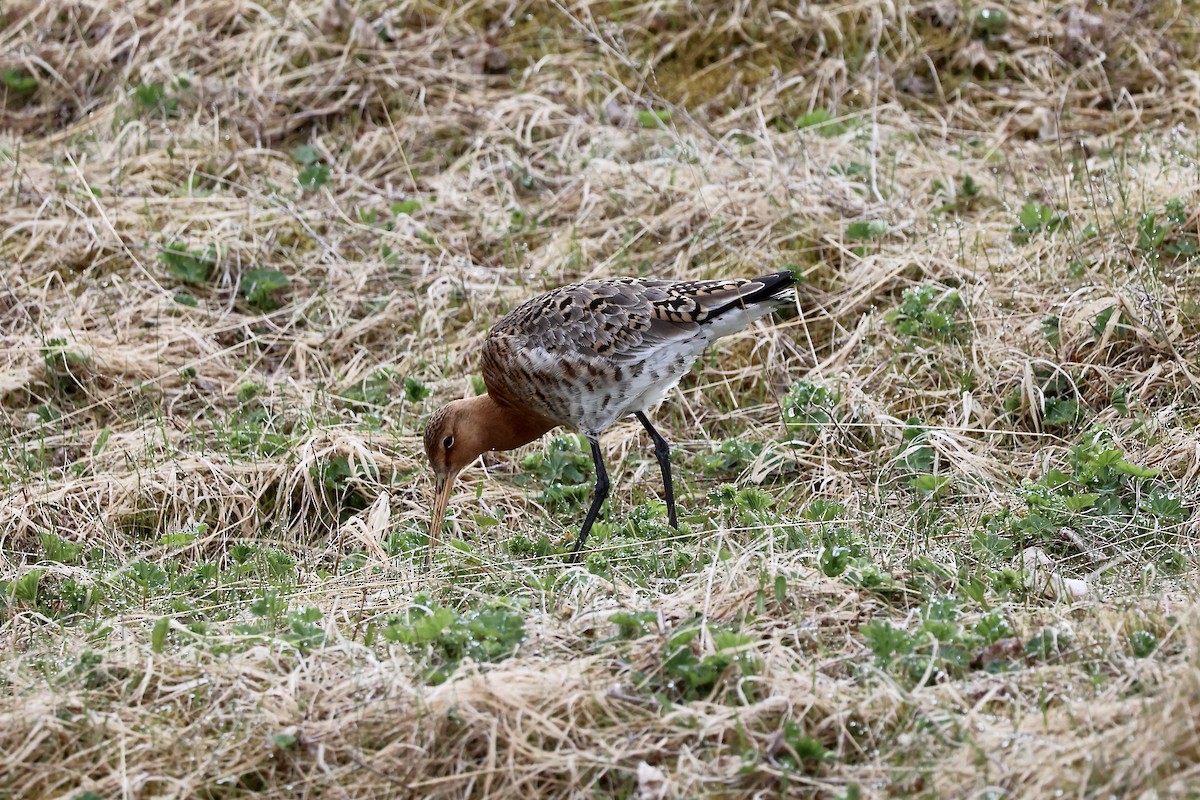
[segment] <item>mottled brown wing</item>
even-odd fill
[[[635,357],[657,341],[667,342],[693,335],[698,327],[765,288],[764,279],[684,282],[637,279],[612,279],[565,286],[535,298],[516,309],[494,327],[491,336],[513,336],[526,347],[538,347],[552,353],[578,353],[582,355],[598,355],[618,361]]]
[[[619,380],[621,374],[662,349],[683,348],[698,337],[707,337],[707,324],[753,299],[766,299],[771,291],[791,286],[792,278],[783,274],[751,280],[705,281],[682,282],[626,278],[586,282],[565,286],[531,299],[502,319],[491,331],[483,351],[483,373],[489,392],[502,401],[517,401],[552,420],[563,421],[563,385],[586,392],[597,382]]]

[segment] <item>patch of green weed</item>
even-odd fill
[[[208,281],[217,263],[218,253],[215,245],[210,245],[202,250],[190,250],[185,244],[178,242],[170,242],[158,254],[159,261],[163,263],[168,273],[182,282],[193,285],[202,285]]]
[[[465,615],[432,602],[420,595],[415,603],[405,614],[392,617],[380,631],[383,639],[408,646],[414,655],[424,656],[428,665],[427,679],[434,684],[444,682],[464,658],[484,663],[501,661],[511,656],[525,637],[524,620],[521,614],[501,606],[488,607]]]
[[[1126,544],[1140,550],[1155,544],[1160,549],[1174,540],[1181,525],[1192,517],[1192,511],[1173,488],[1160,477],[1157,469],[1143,466],[1128,461],[1123,450],[1108,431],[1098,428],[1087,433],[1082,441],[1068,451],[1065,470],[1052,469],[1036,481],[1026,480],[1018,492],[1027,507],[1009,522],[1008,533],[1015,540],[1034,543],[1058,549],[1074,549],[1073,541],[1096,541],[1111,545]],[[1077,539],[1065,539],[1060,533],[1064,528],[1075,532]]]
[[[927,284],[922,286],[904,290],[898,307],[887,312],[885,319],[894,325],[898,333],[913,342],[961,341],[969,337],[969,328],[959,317],[964,308],[960,293],[954,289]]]
[[[1069,218],[1050,207],[1039,203],[1025,203],[1016,214],[1017,224],[1012,230],[1011,235],[1012,240],[1018,244],[1024,244],[1039,236],[1052,234],[1069,223]]]

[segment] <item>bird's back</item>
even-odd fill
[[[743,328],[754,320],[791,301],[794,278],[788,271],[749,280],[683,282],[632,278],[596,280],[564,286],[527,301],[494,325],[483,348],[483,375],[490,394],[506,405],[521,407],[561,425],[595,435],[621,417],[654,405],[680,380],[711,340]]]

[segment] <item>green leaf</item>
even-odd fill
[[[814,772],[820,763],[830,760],[831,755],[819,740],[806,735],[801,725],[793,720],[786,720],[783,725],[781,740],[784,752],[777,757],[778,762],[790,770],[810,773]]]
[[[196,285],[201,285],[207,281],[215,265],[213,261],[198,252],[191,251],[182,243],[172,242],[159,252],[158,259],[166,266],[167,272],[185,283]]]
[[[277,270],[269,269],[250,269],[245,272],[241,279],[241,291],[250,305],[265,311],[273,310],[281,305],[271,296],[274,292],[286,288],[289,284],[289,280],[285,274]]]
[[[1188,215],[1184,201],[1180,198],[1174,198],[1167,201],[1164,206],[1166,214],[1171,223],[1177,226],[1184,226],[1187,222]]]
[[[298,742],[298,737],[292,733],[277,733],[272,736],[272,740],[276,747],[282,750],[287,750],[296,746]]]
[[[174,116],[177,108],[177,99],[167,94],[162,82],[140,83],[133,91],[133,97],[140,108],[147,112],[155,112],[166,118]]]
[[[1118,472],[1137,478],[1152,478],[1159,476],[1159,470],[1155,468],[1143,467],[1129,462],[1123,459],[1117,459],[1113,465]]]
[[[889,662],[894,655],[911,653],[913,649],[913,641],[911,635],[902,629],[894,626],[887,620],[873,620],[861,629],[868,646],[879,662],[885,664]]]
[[[653,109],[649,110],[638,110],[637,117],[640,126],[644,128],[663,128],[667,126],[664,124],[670,122],[672,115],[670,109]]]
[[[1080,420],[1084,413],[1078,402],[1071,398],[1065,398],[1047,397],[1045,401],[1045,410],[1044,423],[1048,426],[1058,426],[1071,425]]]
[[[175,532],[162,534],[159,538],[159,543],[172,548],[180,548],[189,546],[195,543],[198,537],[207,532],[209,526],[205,523],[197,523],[189,529]]]
[[[38,90],[38,79],[20,67],[12,67],[0,71],[0,80],[8,90],[18,95],[31,94]]]
[[[618,630],[617,637],[623,640],[638,638],[649,633],[649,626],[657,622],[657,613],[652,611],[621,611],[610,616],[609,621],[616,625]]]
[[[1142,508],[1156,517],[1172,522],[1180,522],[1190,517],[1190,512],[1180,499],[1171,493],[1160,488],[1155,488],[1147,496],[1143,497]]]
[[[883,237],[889,230],[888,223],[880,218],[866,221],[858,221],[850,223],[846,230],[846,238],[855,241],[872,241]]]
[[[319,164],[311,164],[303,169],[297,177],[297,181],[301,188],[309,191],[318,189],[329,181],[331,172],[329,167]]]
[[[799,117],[794,124],[796,129],[812,128],[820,135],[824,137],[832,137],[844,134],[848,129],[847,125],[836,121],[835,115],[827,109],[816,109]]]
[[[910,488],[916,491],[933,496],[940,496],[951,483],[953,479],[949,476],[941,476],[930,474],[922,474],[911,479],[909,483]]]
[[[151,636],[151,645],[153,653],[161,653],[165,646],[170,628],[170,618],[166,617],[162,617],[157,620],[153,628]]]
[[[1041,320],[1040,327],[1043,338],[1053,347],[1058,347],[1060,343],[1060,317],[1056,315],[1050,315]]]
[[[1070,495],[1063,498],[1063,503],[1068,510],[1077,513],[1093,507],[1099,496],[1097,493],[1082,493],[1080,494]]]
[[[1018,213],[1018,220],[1022,226],[1031,231],[1035,231],[1040,230],[1041,226],[1049,221],[1052,217],[1053,213],[1051,209],[1041,204],[1025,203]]]
[[[1152,632],[1145,630],[1139,630],[1132,632],[1129,636],[1129,642],[1131,651],[1136,658],[1145,658],[1150,656],[1158,647],[1158,639]]]
[[[848,566],[852,553],[850,548],[839,545],[832,545],[823,549],[819,558],[819,565],[826,577],[836,577],[843,574]]]
[[[1004,10],[994,7],[984,7],[977,12],[974,23],[974,28],[977,35],[983,38],[1002,34],[1008,26],[1008,15]]]
[[[104,427],[101,431],[92,447],[91,454],[96,456],[103,452],[111,436],[112,429],[108,427]]]
[[[406,377],[403,383],[405,395],[409,402],[419,402],[427,398],[430,393],[430,389],[422,382],[416,378]]]
[[[1158,225],[1156,219],[1156,215],[1150,211],[1141,215],[1137,223],[1138,237],[1138,248],[1144,251],[1151,251],[1160,247],[1171,229],[1171,225]]]
[[[12,584],[12,591],[14,599],[26,603],[33,604],[36,600],[40,581],[46,571],[41,569],[32,569],[25,573]]]
[[[413,199],[396,202],[391,205],[391,211],[393,215],[411,215],[422,207],[422,202]]]
[[[305,144],[297,146],[291,150],[291,156],[295,162],[305,166],[314,164],[320,162],[320,156],[314,147],[310,145]]]

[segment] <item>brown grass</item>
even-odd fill
[[[1161,570],[1160,542],[1067,530],[1054,555],[1061,575],[1091,581],[1087,599],[1065,604],[1032,589],[963,605],[966,626],[996,607],[1022,642],[1048,627],[1071,634],[1066,653],[913,682],[875,660],[862,631],[873,619],[912,629],[931,600],[977,575],[1021,574],[1021,558],[987,563],[970,544],[991,514],[1023,508],[1017,487],[1061,465],[1083,430],[1047,421],[1046,375],[1067,375],[1089,422],[1106,426],[1132,462],[1157,468],[1189,505],[1197,499],[1200,307],[1193,261],[1139,246],[1138,217],[1182,200],[1181,237],[1197,238],[1197,47],[1194,3],[1008,3],[1006,29],[982,36],[976,11],[956,3],[600,2],[38,2],[15,0],[0,15],[0,182],[0,562],[0,796],[668,797],[843,796],[1036,797],[1188,797],[1200,778],[1194,521],[1161,533],[1190,565],[1181,576]],[[473,539],[425,575],[418,555],[388,551],[388,538],[423,526],[429,489],[418,435],[435,404],[467,394],[488,325],[528,295],[581,277],[638,274],[683,278],[758,274],[785,265],[807,275],[796,314],[720,342],[655,416],[677,447],[689,536],[643,544],[661,563],[646,577],[618,544],[603,576],[504,548],[515,537],[569,541],[579,514],[545,508],[536,489],[515,484],[521,454],[489,457],[452,502],[450,528]],[[63,618],[45,593],[70,581],[112,590],[128,563],[232,565],[231,547],[266,544],[297,560],[287,606],[319,608],[325,643],[310,648],[242,629],[253,594],[177,607],[162,596]],[[441,684],[428,681],[429,653],[369,634],[428,598],[463,612],[499,600],[520,610],[527,635],[514,656],[492,664],[466,661]],[[707,695],[674,700],[649,690],[670,636],[698,618],[697,656],[712,654],[721,625],[749,635],[755,670],[730,669]],[[887,592],[821,574],[819,540],[787,550],[777,531],[818,527],[798,514],[815,497],[841,502],[867,559],[895,582]],[[619,523],[659,489],[641,426],[629,422],[603,440],[615,482],[609,517]],[[958,339],[908,339],[887,317],[906,289],[931,284],[962,296]],[[800,378],[837,389],[837,423],[785,445],[778,400]],[[911,416],[930,428],[937,473],[954,481],[935,503],[908,490],[903,433]],[[739,519],[707,496],[732,479],[772,496],[774,518]],[[698,458],[725,439],[761,442],[763,451],[736,476],[706,476]],[[433,394],[413,403],[396,384],[381,404],[343,397],[383,369],[424,382]],[[238,290],[247,271],[262,267],[288,275],[278,309],[258,309]],[[831,760],[803,772],[786,768],[785,721],[832,751]],[[186,286],[159,257],[171,242],[211,255],[212,275]],[[1068,219],[1056,233],[1013,236],[1023,204],[1040,202]],[[48,559],[44,534],[104,550],[103,567]],[[306,144],[330,173],[324,186],[301,190],[293,149]],[[614,640],[614,612],[659,611],[645,635]],[[45,569],[40,601],[21,600],[9,582]],[[1130,633],[1154,630],[1159,646],[1144,659],[1130,654]],[[853,240],[848,225],[878,219],[888,227],[876,241]],[[337,493],[321,481],[339,457],[352,473]],[[679,551],[706,555],[678,573],[663,567]],[[823,108],[841,128],[795,127]],[[945,580],[922,574],[921,557],[948,570]],[[164,618],[171,628],[163,647],[151,631]],[[1133,411],[1113,407],[1120,386]],[[198,531],[185,548],[168,537]],[[477,514],[503,521],[482,531]]]

